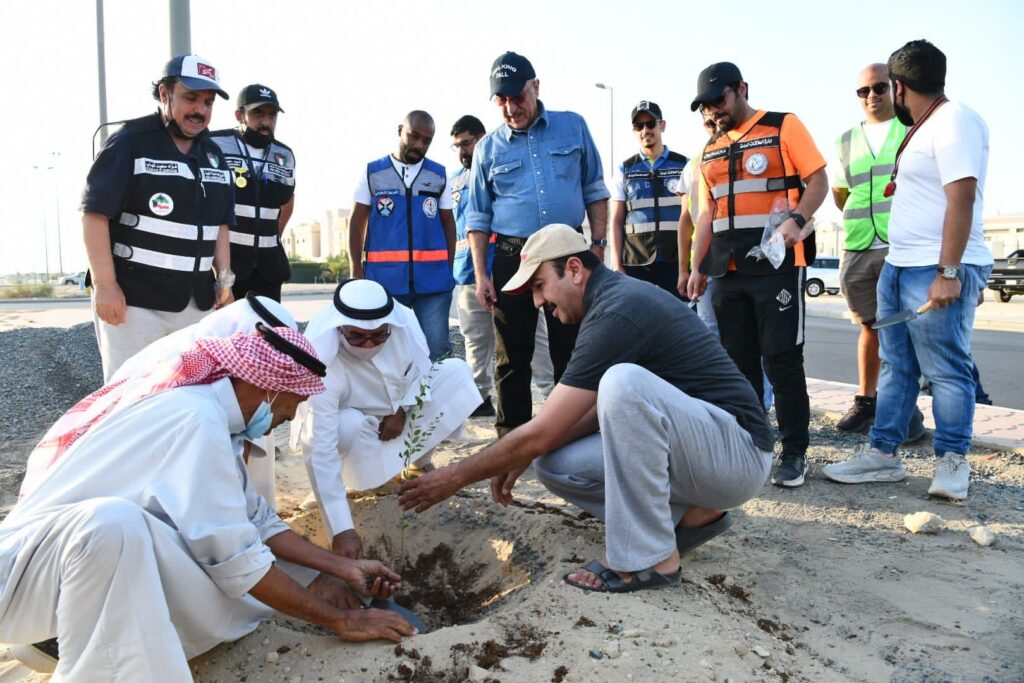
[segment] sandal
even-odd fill
[[[731,513],[727,511],[717,520],[701,527],[676,527],[675,532],[676,545],[681,557],[729,529],[734,521]]]
[[[600,578],[604,585],[599,588],[593,588],[572,582],[568,577],[572,572],[563,576],[564,582],[571,586],[586,591],[591,591],[601,593],[622,593],[633,592],[641,590],[674,586],[680,584],[682,576],[682,567],[669,574],[663,574],[651,568],[628,573],[632,576],[632,580],[627,582],[614,571],[601,564],[596,558],[581,568],[590,572]]]

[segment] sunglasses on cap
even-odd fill
[[[888,92],[889,88],[889,84],[884,82],[880,82],[872,85],[859,88],[855,91],[858,97],[865,100],[869,95],[872,92],[877,95],[882,95]]]
[[[634,122],[632,123],[633,130],[639,132],[645,128],[649,130],[653,130],[659,122],[653,119],[649,119],[644,121]]]

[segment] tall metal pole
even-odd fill
[[[52,154],[58,158],[53,167],[54,177],[55,209],[55,215],[57,234],[57,240],[59,269],[60,275],[64,274],[62,258],[61,228],[60,219],[59,171],[59,162],[60,152],[55,152]]]
[[[98,72],[99,121],[101,125],[107,122],[107,102],[105,78],[105,48],[104,23],[103,0],[96,0],[97,47]],[[100,131],[100,148],[105,145],[107,138],[107,128],[103,127]]]
[[[171,57],[178,55],[191,53],[190,40],[190,0],[169,0],[170,36],[170,43]]]
[[[610,133],[610,150],[611,158],[609,161],[609,170],[615,168],[614,141],[614,90],[612,86],[604,83],[595,83],[595,87],[609,92],[610,100],[610,115],[609,119]]]

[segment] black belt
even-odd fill
[[[515,247],[520,247],[524,246],[529,237],[520,237],[505,235],[499,233],[495,233],[495,244],[502,244]],[[582,234],[582,226],[578,226],[573,229]]]

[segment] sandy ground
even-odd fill
[[[561,582],[565,572],[603,553],[603,524],[548,493],[527,470],[516,489],[517,503],[506,510],[492,503],[482,484],[421,515],[401,515],[394,495],[353,497],[353,509],[369,553],[401,568],[406,586],[400,600],[417,610],[433,630],[400,644],[346,644],[317,628],[285,618],[271,621],[240,641],[223,645],[192,662],[197,681],[544,681],[942,680],[1017,681],[1024,679],[1024,571],[1024,456],[976,448],[969,457],[975,472],[969,502],[959,505],[930,499],[926,490],[932,474],[928,440],[909,451],[905,483],[845,487],[813,475],[802,489],[782,490],[766,484],[760,496],[743,506],[733,530],[696,551],[685,563],[681,587],[618,596],[585,593]],[[300,457],[279,452],[279,510],[299,532],[323,542],[317,510],[300,508],[308,488]],[[817,466],[846,458],[852,445],[864,438],[835,432],[833,416],[816,416],[812,428],[811,457]],[[472,420],[463,442],[440,449],[434,458],[438,465],[468,455],[494,439],[486,419]],[[936,536],[914,536],[903,527],[903,515],[922,510],[939,513],[949,526]],[[0,651],[0,681],[45,681],[48,677],[27,672],[4,651]],[[985,549],[972,543],[965,530],[978,523],[988,524],[999,535],[994,545]]]

